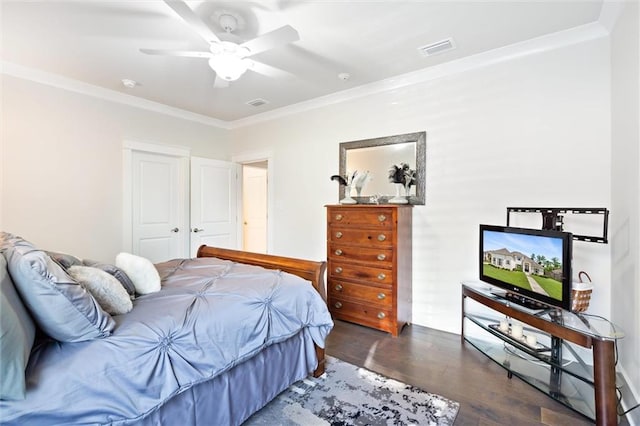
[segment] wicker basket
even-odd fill
[[[572,311],[578,313],[586,311],[588,309],[593,289],[593,285],[591,279],[587,273],[581,270],[578,275],[579,282],[573,282],[572,285],[571,297]],[[588,282],[583,281],[583,274],[588,280]]]

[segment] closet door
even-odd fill
[[[132,252],[149,259],[154,263],[187,256],[188,252],[189,231],[187,219],[188,199],[188,163],[185,158],[161,154],[137,151],[132,151],[131,193],[132,223]]]
[[[239,248],[237,226],[237,187],[238,165],[230,162],[195,157],[191,157],[191,201],[190,205],[191,217],[191,257],[195,256],[200,245],[204,244],[217,247],[235,249]]]

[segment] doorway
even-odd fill
[[[243,244],[243,250],[252,252],[263,253],[267,253],[268,249],[268,233],[267,229],[268,219],[269,192],[268,175],[268,160],[242,164],[242,210],[243,220],[242,224]]]

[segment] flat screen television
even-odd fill
[[[572,233],[552,230],[543,230],[487,225],[480,225],[480,249],[479,264],[480,280],[506,290],[505,296],[528,307],[537,308],[559,307],[567,310],[571,310],[571,285]]]

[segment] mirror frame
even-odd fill
[[[346,175],[346,163],[348,151],[356,149],[389,145],[412,142],[416,142],[416,156],[415,160],[416,180],[416,195],[411,195],[409,199],[409,204],[414,205],[425,205],[426,169],[426,131],[377,138],[346,142],[341,142],[339,146],[339,173],[342,177]],[[378,204],[387,204],[389,199],[396,194],[378,194]],[[360,204],[376,204],[370,200],[370,196],[356,197],[352,197]],[[339,200],[345,198],[345,185],[339,185]]]

